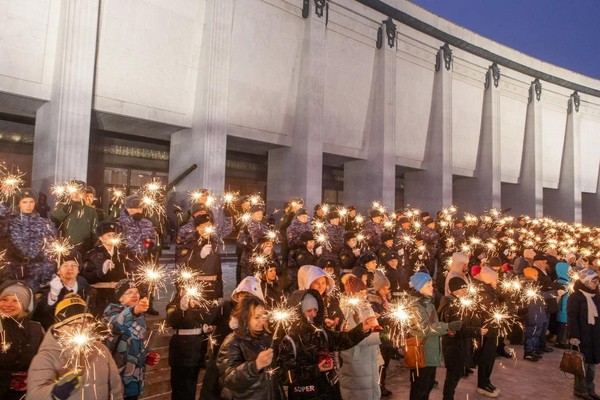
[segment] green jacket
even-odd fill
[[[424,339],[424,349],[426,362],[426,366],[438,367],[441,366],[442,354],[441,337],[449,332],[447,323],[439,321],[433,297],[424,296],[420,293],[416,293],[414,297],[416,298],[415,306],[421,321],[421,329],[410,332],[415,336]]]
[[[56,204],[55,208],[51,214],[52,219],[57,225],[62,237],[68,237],[71,242],[81,250],[84,256],[86,251],[92,248],[96,239],[95,235],[95,231],[97,223],[97,213],[95,209],[80,202],[75,202],[65,203],[61,202]]]

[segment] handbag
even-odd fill
[[[424,339],[419,338],[415,337],[406,338],[404,345],[402,347],[404,355],[404,365],[408,368],[413,369],[417,369],[426,367],[426,361],[424,347]]]
[[[576,346],[577,350],[568,349],[564,351],[560,365],[559,369],[565,373],[572,374],[576,376],[585,377],[585,359],[584,354],[579,351],[579,346]]]

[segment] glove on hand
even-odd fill
[[[206,258],[212,251],[212,246],[207,244],[202,247],[200,254],[201,258]]]
[[[448,329],[453,332],[456,332],[460,330],[462,326],[463,322],[461,321],[453,321],[448,323]]]
[[[51,296],[53,299],[57,299],[61,292],[64,286],[63,285],[59,277],[58,276],[54,276],[50,282],[50,292]]]
[[[102,271],[104,275],[105,275],[114,268],[114,263],[110,260],[105,260],[102,266]]]
[[[51,393],[54,399],[67,400],[71,396],[72,392],[80,386],[81,382],[81,370],[73,370],[68,372],[61,377],[59,379],[54,386]]]
[[[149,352],[146,357],[146,361],[145,359],[146,364],[150,366],[154,366],[158,364],[160,360],[160,356],[158,353],[154,352]]]

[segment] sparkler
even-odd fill
[[[543,301],[543,297],[540,293],[540,290],[538,286],[532,283],[527,283],[529,284],[524,285],[523,290],[521,296],[521,303],[524,305],[530,304],[531,302],[538,301]]]
[[[505,305],[497,305],[488,310],[489,318],[485,319],[484,326],[489,325],[497,329],[500,336],[508,336],[509,332],[511,331],[513,326],[521,326],[521,324],[517,321],[516,316],[508,311],[508,307]]]
[[[232,207],[233,205],[237,200],[239,196],[239,192],[226,192],[223,194],[222,201],[223,205],[227,207]]]
[[[117,187],[109,189],[111,194],[111,202],[117,204],[122,202],[125,196],[126,190],[123,188],[115,188]]]
[[[83,323],[75,324],[72,323],[62,329],[58,329],[58,344],[61,349],[61,353],[67,356],[67,364],[74,369],[80,369],[85,367],[89,367],[88,358],[91,354],[101,352],[102,341],[109,337],[109,332],[104,324],[96,321],[91,321],[86,319]]]
[[[149,301],[155,291],[158,299],[160,291],[166,289],[166,284],[165,280],[167,273],[163,266],[148,263],[141,266],[135,274],[134,272],[134,279],[138,286],[144,285],[148,286],[148,293]]]
[[[266,313],[269,321],[274,328],[273,338],[277,340],[277,333],[280,328],[286,333],[289,329],[295,322],[299,320],[299,316],[296,307],[287,307],[285,301],[281,304],[276,306]],[[273,344],[275,341],[273,339]]]
[[[52,185],[51,189],[51,193],[57,198],[59,202],[69,202],[71,199],[71,195],[76,193],[80,193],[84,191],[84,187],[79,183],[72,181],[67,183]]]
[[[70,243],[69,239],[65,237],[66,238],[60,238],[52,242],[48,250],[51,256],[57,260],[57,264],[60,268],[61,262],[61,258],[69,254],[73,249],[74,245]]]
[[[391,320],[390,339],[395,348],[399,348],[405,344],[407,335],[412,331],[420,331],[422,330],[420,317],[415,305],[416,299],[412,298],[409,296],[402,296],[395,302],[391,304],[390,311],[382,316]]]
[[[183,286],[182,291],[183,295],[188,297],[189,301],[194,301],[198,303],[199,307],[207,311],[212,301],[205,299],[206,289],[209,283],[202,281],[200,282],[188,283]]]
[[[173,279],[177,285],[185,285],[195,281],[197,276],[198,276],[198,272],[188,267],[182,267],[177,270],[173,272]]]
[[[0,198],[7,201],[13,197],[19,190],[23,186],[25,182],[22,178],[25,174],[20,172],[18,168],[17,168],[15,173],[9,172],[3,164],[0,168]]]

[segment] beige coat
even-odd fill
[[[97,351],[88,356],[89,368],[84,369],[81,385],[71,393],[69,400],[95,399],[100,400],[118,400],[123,399],[123,390],[120,376],[109,350],[100,342]],[[28,372],[27,387],[27,400],[52,400],[52,390],[57,380],[71,369],[66,367],[68,356],[62,352],[50,328],[46,334],[37,354],[33,359]]]

